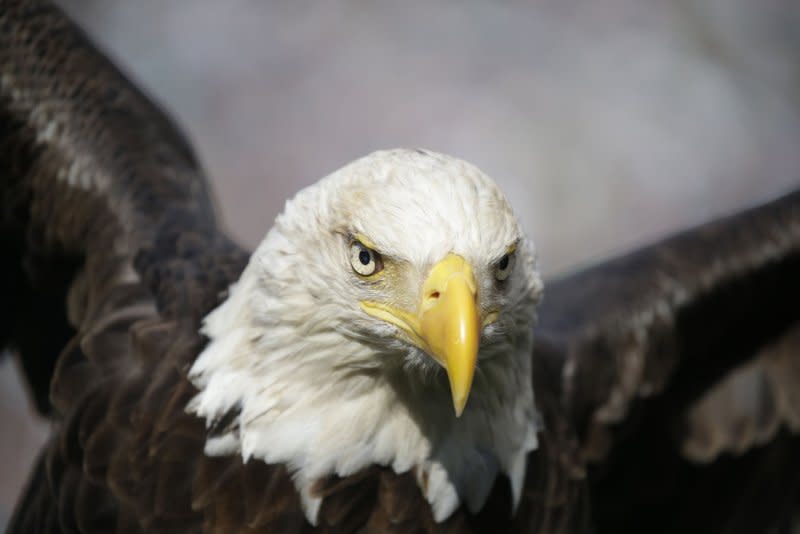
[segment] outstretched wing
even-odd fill
[[[798,429],[800,362],[800,192],[796,192],[749,211],[710,223],[622,257],[547,284],[536,340],[563,355],[562,398],[569,418],[577,432],[584,460],[589,461],[593,498],[593,513],[601,529],[657,532],[685,526],[702,531],[760,531],[799,495],[800,440],[790,434]],[[761,515],[752,513],[753,507],[760,507]]]
[[[76,527],[107,531],[143,520],[156,524],[178,517],[199,521],[188,502],[190,491],[176,487],[180,480],[189,487],[193,477],[176,478],[177,470],[195,467],[190,461],[176,462],[169,452],[201,456],[204,427],[183,414],[183,405],[193,392],[183,373],[203,342],[197,332],[200,319],[212,308],[243,267],[248,256],[218,231],[205,179],[189,147],[169,120],[87,41],[59,10],[43,2],[4,0],[0,4],[0,228],[6,256],[2,264],[3,304],[0,314],[0,343],[18,353],[40,410],[53,413],[58,426],[17,509],[10,531],[35,532]]]
[[[212,305],[244,261],[245,255],[218,232],[205,180],[188,145],[167,118],[95,49],[57,9],[38,2],[3,1],[0,11],[0,171],[2,181],[0,222],[7,258],[2,279],[12,297],[5,301],[2,340],[18,348],[41,410],[48,411],[47,391],[54,362],[53,356],[74,331],[95,327],[102,303],[123,286],[139,292],[165,317],[194,320]],[[233,274],[209,268],[203,262],[235,265]]]

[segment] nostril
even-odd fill
[[[429,298],[432,299],[437,299],[440,297],[440,293],[438,291],[434,291],[429,294]]]

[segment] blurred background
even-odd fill
[[[351,160],[381,147],[424,147],[458,156],[477,164],[502,186],[538,247],[544,272],[550,276],[631,248],[674,231],[767,199],[800,185],[800,5],[790,0],[593,0],[542,0],[351,2],[172,0],[59,0],[59,4],[144,88],[168,110],[188,134],[214,183],[221,214],[230,233],[249,248],[255,246],[289,196]],[[0,365],[0,470],[0,528],[5,523],[48,427],[32,418],[12,360]]]

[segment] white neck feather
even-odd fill
[[[315,525],[320,502],[310,492],[315,481],[328,475],[349,476],[374,463],[391,467],[397,474],[413,470],[437,521],[445,520],[463,501],[472,513],[482,508],[498,474],[508,475],[516,507],[524,481],[527,454],[537,446],[537,421],[531,381],[531,328],[533,302],[529,302],[529,323],[495,355],[490,347],[483,348],[469,401],[461,418],[454,417],[446,375],[437,369],[408,366],[408,345],[374,343],[351,326],[367,320],[355,299],[335,299],[329,295],[346,292],[325,269],[298,272],[303,246],[289,241],[288,219],[280,219],[254,254],[239,282],[232,287],[229,298],[207,317],[203,331],[211,340],[190,370],[190,377],[200,391],[186,409],[212,424],[232,410],[239,410],[238,422],[225,433],[208,440],[204,451],[209,455],[241,454],[245,461],[253,457],[271,464],[286,463],[302,498],[307,518]],[[321,256],[327,253],[319,244],[310,244]],[[539,285],[528,292],[538,298]]]
[[[271,464],[285,463],[292,473],[309,521],[315,523],[320,502],[309,494],[314,481],[332,474],[346,477],[372,464],[388,465],[399,474],[415,468],[418,480],[428,482],[422,488],[437,521],[445,520],[464,500],[472,513],[481,509],[499,472],[509,476],[516,507],[524,480],[527,453],[537,447],[536,423],[529,358],[495,357],[481,363],[467,408],[459,419],[455,419],[445,376],[420,376],[402,366],[375,366],[375,358],[392,358],[391,354],[378,355],[368,346],[323,326],[331,311],[322,306],[310,306],[311,316],[294,318],[305,325],[303,329],[281,322],[275,323],[253,311],[257,307],[270,307],[269,317],[288,316],[297,310],[295,299],[273,299],[258,284],[251,264],[227,300],[207,318],[204,333],[212,340],[191,369],[192,379],[201,390],[188,409],[210,423],[239,407],[239,427],[207,442],[206,453],[212,456],[241,452],[244,461],[254,457]],[[521,340],[518,349],[530,355],[530,339]],[[498,392],[492,384],[504,384],[504,390]],[[331,361],[347,362],[341,366],[331,366]]]

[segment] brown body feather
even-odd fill
[[[202,454],[208,428],[183,410],[195,391],[185,374],[205,342],[197,331],[202,317],[219,303],[244,266],[248,255],[218,231],[205,179],[190,149],[170,121],[113,66],[59,10],[41,1],[0,1],[0,232],[9,250],[0,282],[7,298],[0,319],[0,341],[18,353],[40,410],[52,415],[56,426],[15,512],[10,532],[310,532],[288,472],[283,466]],[[797,336],[788,332],[800,318],[800,193],[758,209],[713,224],[548,285],[534,357],[534,388],[545,426],[539,449],[530,455],[522,502],[511,518],[508,482],[499,478],[485,508],[476,517],[460,509],[444,523],[436,524],[414,478],[377,465],[351,477],[320,480],[313,489],[323,500],[317,529],[332,532],[483,532],[488,530],[550,532],[603,531],[701,530],[704,525],[720,525],[739,533],[790,524],[800,489],[800,447],[789,431],[797,430]],[[744,439],[734,425],[717,432],[724,441],[706,461],[723,451],[755,448],[740,458],[723,457],[710,466],[691,464],[681,453],[681,443],[701,443],[709,410],[725,410],[725,403],[708,402],[703,393],[724,386],[734,368],[763,351],[769,355],[772,403],[760,403],[747,417],[768,419],[771,431]],[[726,510],[756,496],[767,504],[756,513]],[[653,525],[649,514],[665,514],[670,518]]]

